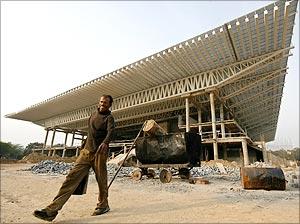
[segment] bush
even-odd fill
[[[24,149],[23,146],[22,146],[18,144],[13,144],[9,142],[8,143],[2,142],[0,140],[0,156],[1,158],[12,159],[21,159],[23,157],[23,153]]]

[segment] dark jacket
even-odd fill
[[[113,134],[115,128],[115,124],[114,119],[111,113],[111,111],[108,111],[104,113],[100,113],[98,108],[90,117],[88,123],[88,135],[86,144],[85,148],[93,152],[97,151],[98,148],[101,143],[105,143],[108,144],[112,140]]]

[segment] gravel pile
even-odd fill
[[[35,165],[34,165],[28,169],[25,170],[30,171],[35,174],[42,174],[46,173],[51,174],[61,174],[65,175],[68,174],[69,170],[74,166],[74,163],[57,162],[52,160],[44,160],[39,163]]]
[[[204,164],[200,166],[202,167],[194,167],[191,171],[191,176],[194,177],[202,177],[217,176],[222,174],[223,175],[217,166],[218,165],[208,165]],[[230,180],[235,181],[240,180],[240,168],[238,167],[230,167],[224,166],[224,168],[227,174],[225,174]]]
[[[66,175],[69,171],[74,165],[74,163],[57,162],[52,160],[44,160],[26,170],[33,172],[31,173],[40,174],[46,173],[51,174],[61,174]],[[196,177],[216,175],[222,174],[218,167],[214,164],[202,164],[201,167],[196,167],[192,168],[190,172],[192,177]],[[223,166],[227,173],[226,176],[230,177],[234,180],[240,180],[240,174],[239,167],[233,167]],[[131,176],[132,171],[136,168],[132,167],[122,167],[117,176],[118,177],[127,177]],[[111,177],[115,174],[118,168],[117,164],[107,164],[108,177]],[[91,169],[89,174],[94,174],[93,170]],[[155,170],[156,174],[159,175],[159,170]],[[174,169],[170,170],[174,173],[177,171]]]

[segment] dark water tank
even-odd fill
[[[143,164],[183,164],[188,163],[192,166],[200,166],[201,139],[201,136],[196,133],[183,133],[174,133],[166,134],[158,136],[147,136],[138,138],[136,144],[136,156],[139,161]]]

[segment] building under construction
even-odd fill
[[[245,165],[264,158],[265,143],[274,140],[287,68],[287,61],[292,49],[291,42],[298,1],[292,1],[278,1],[219,26],[214,29],[189,39],[132,63],[39,103],[31,106],[19,112],[10,114],[5,117],[33,122],[45,128],[46,134],[44,147],[41,151],[50,155],[58,154],[64,156],[71,153],[78,154],[78,147],[73,146],[74,139],[84,139],[86,134],[88,119],[91,113],[96,109],[99,98],[102,94],[111,94],[115,100],[111,109],[116,121],[116,142],[122,141],[121,145],[126,148],[127,141],[134,138],[145,120],[153,119],[168,132],[189,131],[200,133],[202,137],[203,149],[202,159],[228,159],[241,158]],[[60,147],[53,147],[55,132],[64,132],[66,135],[64,144]],[[67,138],[72,134],[72,144],[67,146]]]

